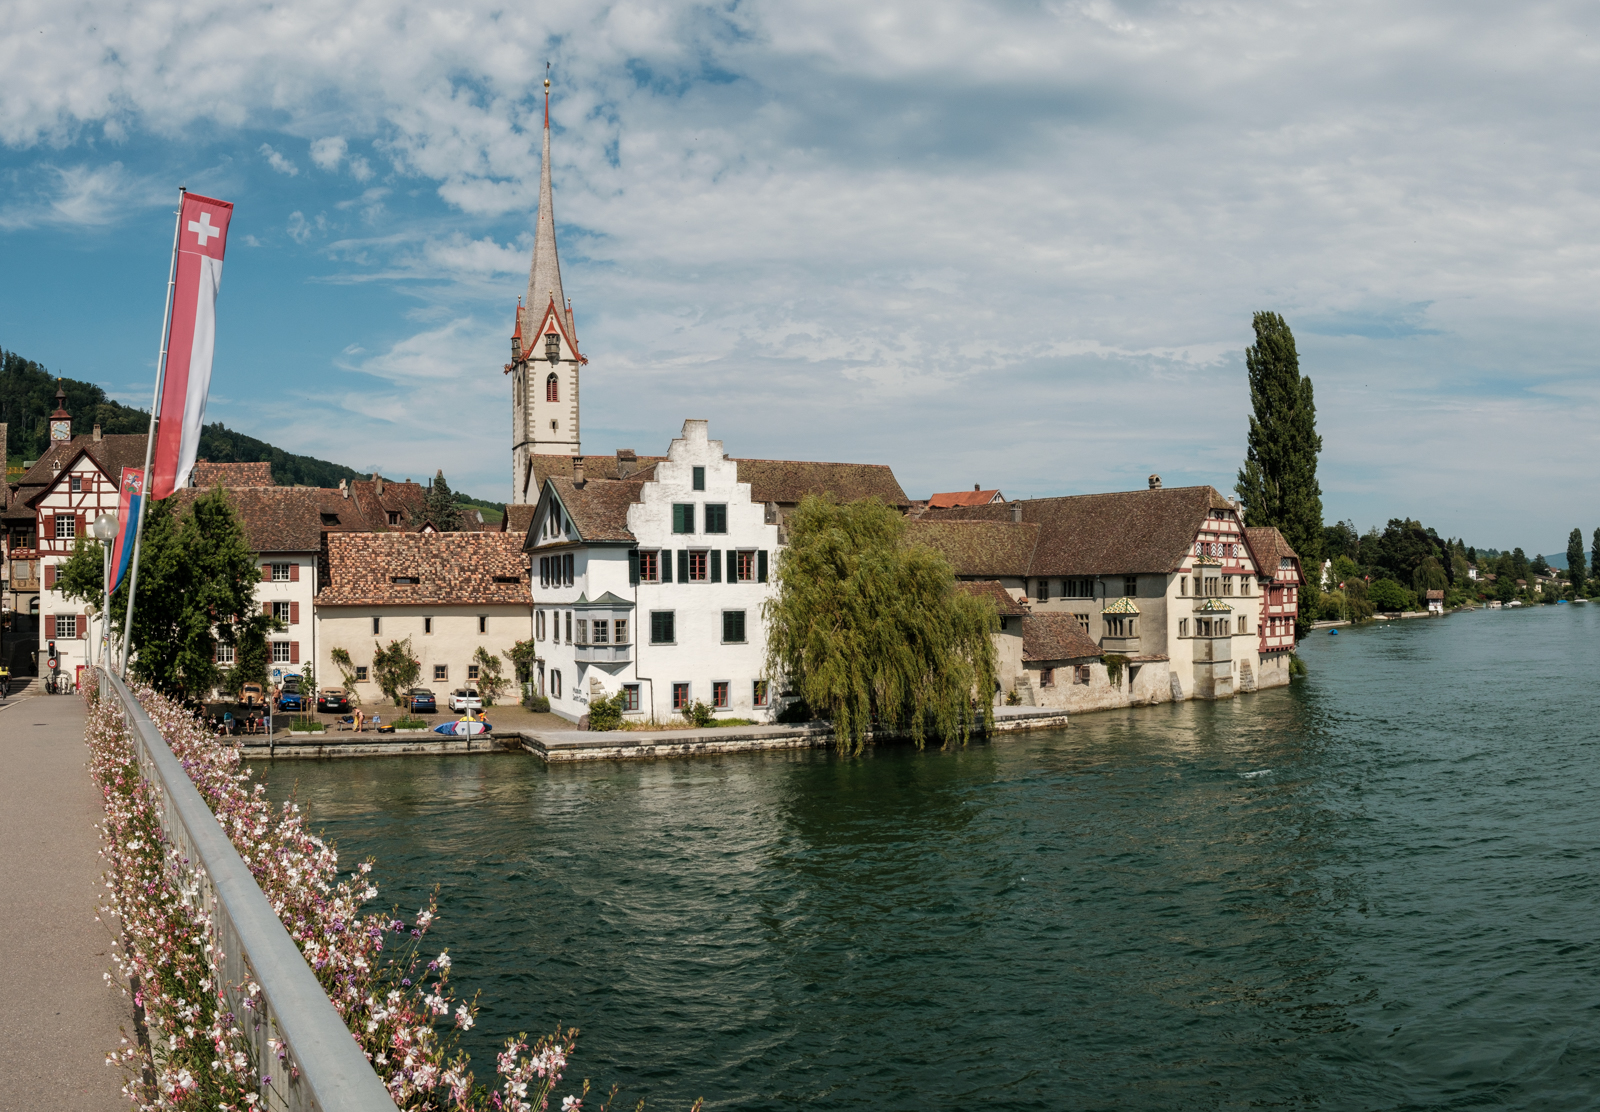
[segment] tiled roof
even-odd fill
[[[1430,589],[1426,591],[1426,599],[1431,600],[1437,599],[1442,601],[1445,596],[1445,592],[1441,589]]]
[[[37,462],[19,480],[9,500],[4,516],[9,521],[32,521],[35,517],[35,509],[29,503],[46,492],[60,471],[71,465],[81,452],[87,453],[103,473],[115,483],[119,483],[123,467],[143,468],[146,443],[146,434],[116,434],[103,436],[98,442],[89,434],[75,436],[71,441],[53,441]]]
[[[984,505],[999,500],[1001,495],[999,490],[976,490],[932,494],[927,502],[927,507],[936,509],[961,506]]]
[[[921,523],[967,520],[1008,521],[1019,508],[1022,522],[1039,525],[1039,540],[1030,565],[1008,567],[1004,575],[1073,576],[1171,572],[1184,559],[1211,509],[1230,508],[1230,502],[1212,487],[1201,486],[1034,499],[978,506],[926,511]]]
[[[664,461],[666,457],[656,457],[632,455],[583,455],[586,480],[596,479],[611,480],[622,478],[635,478],[648,475],[655,464]],[[550,455],[533,455],[531,459],[535,481],[535,489],[542,490],[545,480],[552,477],[571,479],[574,473],[574,460],[578,457]]]
[[[193,486],[208,489],[220,485],[226,488],[235,487],[262,487],[275,485],[271,472],[270,462],[221,462],[197,461],[193,473]]]
[[[501,532],[513,533],[520,536],[525,536],[532,524],[537,506],[533,504],[513,504],[507,506],[501,525]]]
[[[324,586],[317,599],[318,605],[484,604],[532,604],[525,557],[521,554],[521,538],[496,532],[418,534],[397,532],[375,533],[331,533],[326,537]],[[395,578],[419,581],[395,583]]]
[[[382,494],[378,493],[378,480],[352,480],[348,485],[350,494],[349,503],[354,504],[365,523],[364,528],[379,532],[392,529],[409,530],[419,527],[423,519],[427,488],[415,482],[398,482],[382,479]],[[389,525],[389,512],[398,513],[397,525]]]
[[[737,459],[739,481],[751,483],[753,501],[796,504],[809,494],[830,494],[843,503],[876,496],[884,504],[903,510],[910,506],[910,502],[888,465]]]
[[[1233,609],[1231,605],[1219,598],[1211,597],[1195,607],[1193,612],[1200,613],[1231,613]]]
[[[1020,603],[996,580],[959,582],[956,589],[975,597],[986,598],[994,603],[997,613],[1004,618],[1028,614],[1028,609]]]
[[[942,554],[959,577],[1027,576],[1040,532],[1038,524],[1013,524],[1009,519],[1005,521],[943,521],[913,520],[906,523],[907,543],[930,547]]]
[[[320,549],[322,532],[319,507],[326,492],[316,487],[264,487],[224,488],[224,494],[240,517],[252,549],[258,553],[291,552],[315,552]],[[178,512],[184,512],[197,499],[211,490],[201,488],[190,488],[176,492]]]
[[[1124,596],[1118,598],[1103,607],[1101,614],[1124,615],[1138,615],[1140,611],[1132,599]]]
[[[628,508],[639,500],[644,479],[602,480],[586,480],[581,488],[569,478],[552,477],[545,482],[545,493],[553,491],[584,542],[632,542],[635,538],[627,526]],[[504,534],[515,538],[524,551],[531,552],[537,547],[537,539],[529,529],[524,535]]]
[[[1102,655],[1100,648],[1081,626],[1073,615],[1056,613],[1032,613],[1022,618],[1023,642],[1023,659],[1031,661],[1051,661],[1096,658]]]
[[[1298,562],[1298,556],[1281,533],[1276,527],[1246,527],[1245,532],[1249,546],[1256,559],[1258,570],[1265,575],[1276,575],[1280,567],[1282,558],[1292,558]]]

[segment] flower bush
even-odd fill
[[[476,1003],[457,999],[448,952],[427,957],[422,944],[437,914],[435,896],[411,918],[364,910],[377,896],[369,860],[341,876],[335,849],[313,834],[296,803],[274,807],[241,763],[240,747],[212,733],[178,702],[141,687],[135,694],[210,807],[399,1107],[408,1110],[546,1110],[575,1045],[576,1028],[529,1042],[524,1034],[509,1040],[497,1060],[497,1085],[478,1084],[457,1039],[476,1019]],[[107,1059],[129,1072],[125,1092],[141,1109],[228,1110],[266,1107],[275,1069],[291,1070],[284,1047],[263,1072],[248,1054],[247,1034],[261,1022],[259,986],[220,984],[221,944],[202,898],[203,876],[166,841],[159,822],[160,800],[139,772],[128,725],[118,699],[97,697],[91,686],[87,732],[93,778],[103,794],[107,899],[102,912],[122,928],[113,967],[134,1004],[137,1039],[127,1039]],[[587,1081],[579,1093],[562,1099],[563,1112],[580,1112],[589,1094]],[[242,1015],[231,1010],[228,988],[240,991]]]

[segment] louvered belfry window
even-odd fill
[[[558,334],[553,331],[545,335],[545,354],[548,361],[554,363],[558,361],[560,356],[560,343]]]
[[[559,385],[558,376],[553,372],[547,376],[546,383],[546,398],[547,402],[559,402]]]

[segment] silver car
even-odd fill
[[[469,710],[481,712],[483,708],[483,703],[478,691],[470,689],[459,689],[451,693],[448,705],[452,711],[463,712]]]

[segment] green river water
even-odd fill
[[[351,863],[372,854],[383,900],[412,909],[438,883],[442,918],[432,937],[452,950],[459,987],[483,992],[481,1021],[467,1045],[485,1076],[505,1035],[575,1024],[583,1029],[572,1071],[668,1110],[704,1095],[709,1109],[805,1109],[1588,1108],[1600,1106],[1600,751],[1595,710],[1600,604],[1469,614],[1310,637],[1300,649],[1311,674],[1291,688],[1236,699],[1079,716],[1065,730],[1016,735],[950,752],[885,747],[854,759],[823,752],[548,767],[524,755],[276,763],[265,772],[275,798],[295,792]]]

